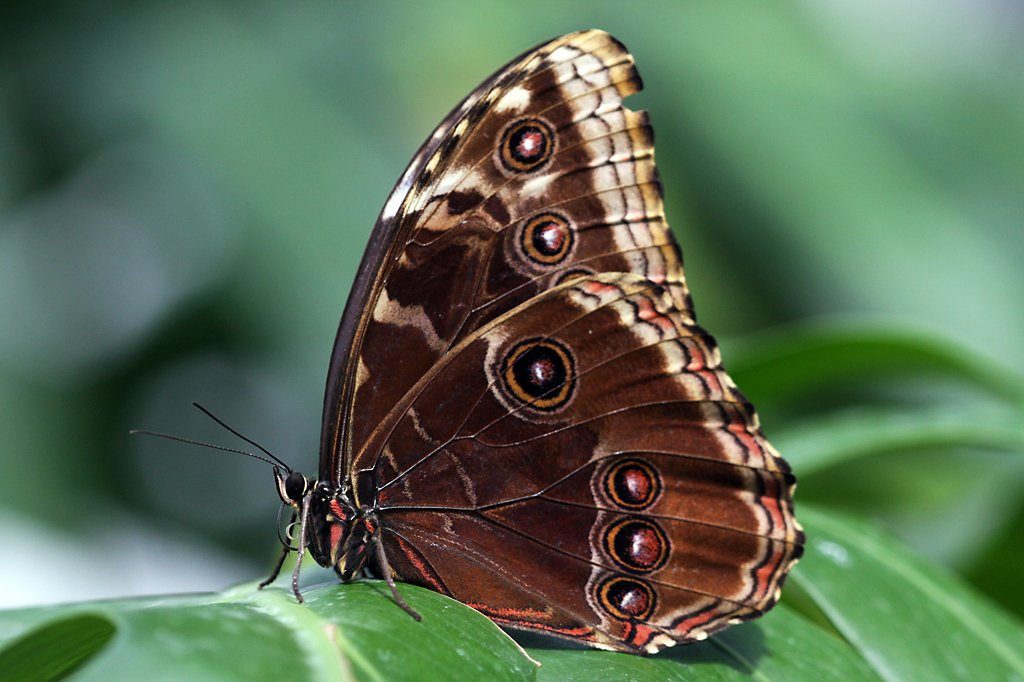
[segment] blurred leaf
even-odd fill
[[[1024,627],[941,569],[918,558],[876,528],[803,505],[798,512],[809,537],[806,554],[791,578],[813,601],[845,639],[858,650],[880,676],[887,680],[1014,679],[1024,675]]]
[[[880,519],[914,547],[947,564],[963,565],[980,552],[1016,511],[1024,485],[1020,465],[1024,459],[1024,381],[963,346],[931,334],[880,323],[833,322],[794,326],[744,339],[729,355],[729,369],[766,415],[789,412],[788,419],[767,421],[772,439],[800,477],[802,498]],[[868,393],[862,407],[850,409],[850,392],[870,386],[896,391],[890,400],[885,393]],[[959,391],[933,388],[936,378],[965,387]],[[941,407],[922,407],[913,399],[922,396],[940,401]]]
[[[0,651],[0,669],[4,680],[17,680],[25,682],[62,679],[101,650],[114,635],[116,631],[114,624],[106,617],[86,613],[51,621],[21,637]]]
[[[1003,69],[994,56],[1006,49],[1019,56],[1020,40],[971,45],[962,52],[952,49],[974,28],[992,36],[1019,29],[1021,18],[1001,5],[971,5],[971,12],[933,11],[923,23],[912,2],[890,2],[882,13],[862,3],[784,3],[685,3],[685,16],[676,21],[643,22],[649,36],[645,49],[660,63],[673,65],[660,84],[647,80],[666,100],[677,141],[667,140],[659,123],[659,151],[690,167],[705,222],[731,261],[725,276],[743,278],[764,305],[813,312],[867,310],[933,320],[963,338],[982,343],[1015,362],[1024,323],[1019,311],[1024,279],[1021,268],[1020,192],[1011,197],[1004,188],[1021,185],[1021,154],[1009,164],[1006,151],[990,152],[994,137],[1008,150],[1022,148],[1020,69]],[[931,62],[930,66],[894,77],[898,63]],[[864,68],[865,56],[887,49],[893,57]],[[935,37],[941,26],[949,42]]]
[[[963,382],[1001,398],[1018,407],[1024,407],[1024,380],[964,347],[932,334],[883,324],[818,322],[786,328],[742,339],[732,345],[728,364],[730,372],[745,392],[777,402],[807,394],[823,387],[871,381],[890,381],[911,376],[932,376]]]
[[[922,411],[906,414],[895,414],[890,410],[873,409],[848,412],[809,420],[784,430],[773,440],[801,476],[815,473],[834,465],[872,456],[904,451],[949,448],[979,448],[1024,453],[1024,427],[1020,415],[1011,412],[975,414],[964,411]]]
[[[680,230],[698,310],[714,331],[749,329],[836,311],[895,315],[942,330],[943,337],[883,326],[825,324],[758,337],[724,357],[802,478],[801,495],[862,509],[921,544],[925,521],[932,537],[976,539],[1002,527],[1004,547],[986,557],[987,584],[1020,593],[1020,470],[1006,450],[1019,451],[1024,382],[985,358],[989,354],[1020,372],[1024,164],[1021,13],[1012,3],[943,3],[924,15],[916,2],[872,3],[647,3],[643,12],[616,0],[591,2],[586,10],[534,0],[474,7],[452,0],[420,4],[156,2],[123,5],[14,3],[0,11],[0,231],[0,305],[18,350],[0,361],[1,498],[20,513],[54,520],[61,532],[18,534],[48,548],[67,535],[116,537],[138,557],[147,544],[111,531],[108,516],[90,511],[120,505],[145,528],[173,513],[145,484],[118,433],[138,424],[128,412],[171,383],[194,399],[212,385],[239,386],[213,371],[182,374],[181,368],[239,367],[290,382],[258,380],[272,400],[242,384],[236,406],[287,450],[314,454],[324,367],[338,314],[373,218],[408,156],[444,111],[499,63],[539,40],[588,25],[608,29],[632,49],[649,88],[629,104],[652,110],[672,226]],[[37,610],[17,622],[0,612],[0,640],[86,608],[115,623],[118,633],[85,669],[132,658],[123,642],[183,670],[281,672],[277,656],[313,675],[333,668],[334,644],[296,632],[326,618],[277,601],[281,614],[310,620],[287,624],[232,592],[225,595]],[[999,414],[921,412],[898,417],[876,400],[860,412],[787,424],[771,412],[868,383],[899,389],[904,378],[938,380],[1003,401]],[[701,645],[650,659],[580,651],[615,674],[729,676],[750,667],[767,677],[777,658],[750,656],[746,637],[772,642],[779,612]],[[268,483],[237,475],[213,502],[206,488],[186,481],[225,479],[172,458],[186,479],[160,487],[257,556],[266,546],[248,542],[214,507],[265,499]],[[94,564],[47,560],[35,563],[76,569],[57,581],[16,567],[2,589],[27,600],[59,599],[58,590],[95,591]],[[144,567],[92,548],[108,562],[103,573],[167,585],[204,547],[170,561],[150,554]],[[930,622],[900,630],[909,647],[936,646]],[[233,668],[199,645],[208,626],[236,659]],[[277,633],[255,636],[248,654],[225,624]],[[852,574],[849,584],[872,596],[875,585]],[[897,601],[886,619],[916,608]],[[735,636],[737,657],[717,656]],[[160,413],[176,425],[183,407]],[[24,481],[46,481],[47,496]],[[152,296],[163,279],[172,295]],[[807,651],[828,648],[807,638]]]

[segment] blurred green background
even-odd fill
[[[1024,9],[1017,3],[892,1],[665,2],[515,3],[194,2],[6,3],[0,9],[0,384],[0,607],[133,594],[215,589],[264,574],[277,550],[274,528],[277,501],[269,466],[237,456],[127,435],[136,426],[238,446],[188,405],[194,399],[304,472],[315,472],[323,383],[336,325],[374,219],[409,157],[447,110],[499,65],[536,43],[574,29],[604,27],[631,48],[648,88],[629,103],[651,111],[670,220],[681,240],[700,321],[721,339],[727,364],[760,410],[766,431],[802,477],[798,498],[875,519],[1015,612],[1024,613],[1019,577],[1024,571],[1024,388]]]

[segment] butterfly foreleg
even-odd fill
[[[292,590],[298,602],[300,603],[305,602],[299,590],[299,576],[303,558],[307,547],[307,532],[310,514],[310,510],[312,494],[306,494],[303,498],[300,522],[299,542],[297,550],[297,558],[292,574]]]

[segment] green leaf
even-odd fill
[[[220,594],[94,603],[0,613],[0,662],[18,661],[24,679],[53,679],[76,666],[76,680],[145,679],[156,677],[197,680],[530,680],[632,679],[637,680],[799,680],[1009,679],[1024,675],[1024,628],[940,568],[924,561],[868,524],[834,517],[803,504],[799,512],[809,536],[806,555],[791,576],[784,603],[759,621],[734,627],[702,643],[668,649],[650,657],[576,648],[559,643],[529,647],[529,656],[543,663],[539,671],[524,651],[480,613],[431,591],[403,584],[401,593],[424,618],[418,623],[396,605],[380,580],[307,588],[305,604],[298,604],[285,589],[258,590],[250,583]],[[59,659],[59,642],[67,643],[65,659]]]
[[[1011,679],[1024,677],[1024,630],[1020,624],[936,566],[922,560],[875,527],[804,506],[798,511],[809,536],[805,556],[790,579],[805,592],[844,638],[860,653],[885,680]]]
[[[63,679],[105,647],[116,631],[114,624],[104,616],[85,613],[52,621],[24,635],[0,651],[0,671],[4,680],[43,681]]]
[[[359,667],[361,680],[485,679],[490,680],[515,680],[534,679],[535,663],[526,657],[518,645],[485,616],[458,602],[428,590],[405,584],[400,586],[403,597],[422,615],[422,622],[417,622],[395,604],[384,582],[366,580],[343,586],[337,584],[309,591],[305,598],[311,608],[328,626],[340,650]],[[291,608],[294,603],[290,595],[276,591],[266,593],[279,600],[283,598]]]
[[[536,666],[511,639],[482,614],[443,596],[411,585],[401,585],[402,594],[424,619],[419,623],[395,605],[383,582],[362,581],[347,585],[334,584],[305,591],[306,604],[298,604],[288,592],[280,589],[257,590],[249,583],[219,595],[111,602],[0,613],[0,631],[6,639],[23,635],[0,652],[0,656],[15,656],[26,647],[25,642],[47,641],[50,624],[25,632],[50,617],[88,610],[116,623],[116,635],[79,671],[79,680],[144,679],[165,678],[171,670],[175,679],[204,680],[420,680],[478,679],[499,680],[531,680]],[[73,617],[64,631],[80,630],[73,638],[83,639],[88,621]]]
[[[629,679],[639,682],[705,680],[745,680],[754,677],[765,680],[806,680],[816,682],[826,679],[867,680],[876,679],[867,663],[849,646],[784,606],[780,606],[759,621],[734,627],[704,642],[666,650],[655,656],[643,657],[611,652],[544,649],[528,649],[531,656],[543,663],[538,675],[538,680],[560,680]]]
[[[818,322],[757,335],[730,345],[729,364],[730,372],[744,391],[758,400],[765,399],[778,402],[812,392],[815,387],[840,385],[871,380],[893,380],[911,375],[941,377],[966,383],[1003,399],[1019,408],[1024,406],[1024,381],[1004,368],[996,365],[966,348],[933,334],[888,324]]]
[[[810,420],[782,431],[773,441],[801,477],[821,471],[834,465],[881,454],[940,448],[977,448],[1024,453],[1024,431],[1020,415],[1007,411],[978,413],[943,411],[920,411],[909,414],[895,414],[890,410],[858,410]]]

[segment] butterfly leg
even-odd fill
[[[258,589],[262,589],[275,581],[279,575],[283,564],[290,552],[294,550],[289,543],[284,537],[280,537],[283,549],[269,577],[267,578],[258,585]],[[290,530],[295,522],[297,514],[293,509],[288,526],[289,541],[291,533]]]
[[[312,494],[306,494],[303,499],[300,524],[299,541],[296,563],[292,575],[292,590],[298,602],[303,604],[304,600],[299,589],[299,576],[302,562],[306,548],[306,541]]]
[[[280,554],[272,571],[269,577],[258,584],[258,589],[262,589],[275,581],[279,575],[282,567],[287,557],[292,550],[289,546],[284,546],[283,550]]]
[[[374,546],[380,572],[383,575],[395,601],[398,605],[417,621],[422,621],[421,615],[406,602],[399,592],[395,584],[390,566],[387,560],[383,545],[378,532],[371,537],[371,542]]]

